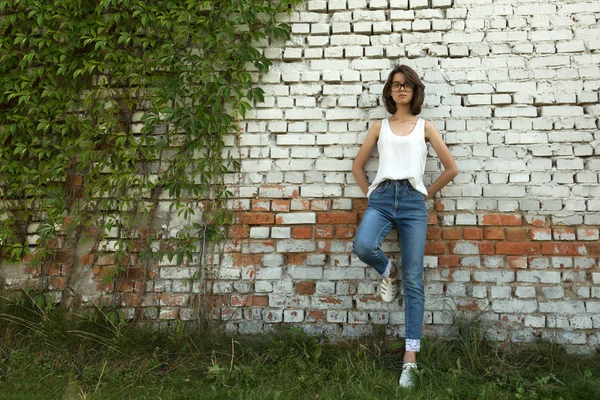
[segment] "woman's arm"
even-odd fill
[[[381,121],[377,120],[371,127],[360,149],[353,162],[352,172],[359,186],[364,193],[367,194],[369,184],[363,168],[368,160],[373,149],[377,143],[381,127]]]
[[[448,148],[444,142],[439,132],[435,126],[431,121],[426,121],[425,128],[425,139],[430,142],[444,167],[443,173],[432,183],[428,189],[429,197],[433,196],[437,192],[445,186],[459,173],[455,162]]]

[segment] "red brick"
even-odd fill
[[[596,242],[597,243],[591,243],[587,244],[588,254],[589,255],[596,256],[600,256],[600,243]]]
[[[459,257],[454,255],[450,255],[452,256],[442,256],[438,257],[438,267],[457,267],[459,264]]]
[[[112,293],[114,289],[114,284],[112,283],[107,283],[105,284],[101,281],[97,283],[96,288],[99,291],[107,293]]]
[[[446,244],[443,242],[427,242],[425,246],[425,254],[432,255],[437,255],[446,254],[447,252]]]
[[[316,286],[315,282],[307,281],[300,281],[302,282],[297,282],[295,285],[295,293],[298,294],[314,294]]]
[[[311,204],[310,209],[314,211],[326,211],[330,209],[331,201],[328,199],[315,199],[311,201]]]
[[[167,293],[162,293],[160,300],[162,305],[167,306],[186,306],[188,303],[189,295],[185,294]]]
[[[288,253],[286,255],[286,263],[292,265],[296,265],[296,266],[300,265],[304,265],[306,262],[307,256],[306,254]]]
[[[233,306],[250,306],[252,305],[253,297],[252,295],[232,295],[230,299],[230,305]]]
[[[573,256],[586,255],[589,253],[586,245],[574,243],[554,242],[543,242],[542,245],[542,254],[557,255],[569,255]]]
[[[272,211],[279,212],[289,212],[290,210],[290,200],[272,200],[271,205],[271,207]]]
[[[251,210],[260,212],[261,211],[270,211],[270,202],[269,200],[261,199],[253,199],[251,202]]]
[[[308,239],[312,238],[312,231],[313,231],[312,227],[295,227],[293,228],[292,229],[292,237],[295,239]]]
[[[355,229],[354,227],[337,227],[336,230],[336,238],[341,239],[347,239],[352,238],[354,237]]]
[[[308,313],[310,318],[317,320],[325,318],[324,317],[324,311],[311,311]]]
[[[429,214],[428,217],[428,225],[437,225],[438,223],[438,218],[437,214]]]
[[[46,265],[44,268],[44,274],[50,276],[60,276],[61,269],[61,264],[57,263],[52,263],[54,264]]]
[[[484,255],[491,255],[495,254],[494,245],[494,243],[490,242],[480,242],[482,243],[477,243],[477,246],[479,250],[479,254]]]
[[[463,232],[464,239],[469,240],[482,240],[483,238],[483,229],[481,228],[465,228],[464,227]]]
[[[98,239],[100,237],[101,231],[99,228],[95,227],[90,227],[86,229],[86,232],[89,237],[94,239]]]
[[[73,216],[65,216],[62,221],[61,228],[62,230],[66,230],[68,227],[72,226],[74,227],[77,223],[77,222]]]
[[[66,180],[67,187],[71,188],[82,187],[83,183],[83,176],[81,175],[69,175]]]
[[[482,225],[507,226],[521,226],[523,223],[521,215],[499,214],[487,214],[482,217]]]
[[[496,245],[496,254],[515,255],[536,255],[540,254],[540,243],[516,242],[501,242]]]
[[[250,303],[254,306],[268,306],[269,304],[269,297],[267,296],[256,296],[256,295],[252,297],[252,302]]]
[[[271,213],[239,213],[237,216],[238,223],[243,224],[253,225],[268,224],[274,224],[275,220],[275,215]]]
[[[318,239],[328,239],[333,238],[334,230],[334,228],[329,226],[326,226],[322,227],[316,227],[315,230],[315,238]]]
[[[48,288],[52,290],[64,290],[65,288],[65,284],[66,282],[64,277],[63,277],[52,276],[48,278]]]
[[[518,269],[527,268],[528,264],[527,257],[521,256],[508,256],[507,259],[509,268],[516,268]]]
[[[229,237],[235,239],[248,238],[249,236],[249,227],[246,225],[235,225],[230,227],[229,232]]]
[[[109,267],[96,265],[92,267],[92,271],[95,280],[103,280],[105,276],[109,274],[113,274],[115,267],[111,266]]]
[[[442,238],[448,240],[460,240],[462,237],[462,230],[459,228],[447,228],[442,230]]]
[[[484,238],[487,240],[503,240],[505,235],[504,234],[504,229],[500,228],[485,228],[484,231]]]
[[[510,241],[528,241],[529,239],[528,229],[512,229],[508,228],[510,229],[506,229],[506,239]]]
[[[352,200],[353,208],[354,210],[359,211],[365,211],[368,203],[368,199],[354,199]]]
[[[54,238],[53,238],[48,241],[48,248],[55,250],[64,248],[65,240],[64,236],[59,236]]]
[[[143,280],[144,276],[144,268],[140,267],[128,267],[126,270],[125,277],[130,280]]]
[[[85,255],[80,258],[80,264],[83,265],[91,265],[94,263],[95,255],[94,253],[90,253]]]
[[[233,259],[233,266],[238,267],[258,266],[262,265],[262,254],[246,254],[236,253],[232,255]]]
[[[445,210],[445,208],[441,200],[437,199],[435,201],[435,207],[436,211],[440,212]]]
[[[121,302],[126,306],[137,306],[139,303],[139,295],[138,295],[131,293],[124,293],[121,297]]]
[[[327,212],[325,213],[321,213],[317,215],[317,222],[320,224],[357,224],[357,212]]]
[[[214,307],[228,306],[230,302],[230,296],[226,295],[213,295],[209,300],[212,304],[213,308]]]
[[[439,227],[435,227],[431,226],[429,228],[428,226],[427,236],[427,240],[440,240],[441,238],[441,230]]]

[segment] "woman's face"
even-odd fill
[[[412,84],[407,83],[406,78],[404,74],[399,72],[393,75],[390,94],[397,105],[409,105],[412,99],[414,86],[413,88]]]

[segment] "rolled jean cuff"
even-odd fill
[[[388,260],[388,263],[385,270],[381,275],[384,278],[389,278],[391,270],[391,260]]]
[[[405,349],[406,351],[410,351],[419,352],[420,350],[420,340],[418,339],[406,339],[405,344]]]

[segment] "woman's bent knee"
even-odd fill
[[[376,251],[375,246],[367,241],[358,239],[356,239],[353,244],[353,251],[363,263],[365,259],[369,259]]]

